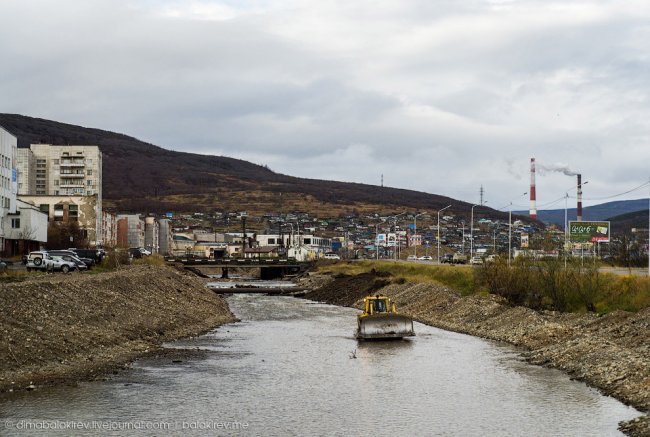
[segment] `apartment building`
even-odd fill
[[[85,236],[88,242],[92,245],[101,244],[102,232],[100,227],[98,228],[98,223],[101,223],[101,217],[97,218],[97,209],[102,210],[97,204],[98,200],[96,195],[90,196],[56,196],[34,195],[20,195],[19,199],[36,207],[43,213],[47,215],[50,222],[61,222],[76,221],[81,229],[85,231]]]
[[[5,217],[12,213],[16,213],[16,170],[17,138],[0,126],[0,251],[4,251],[5,243],[5,239],[9,230],[5,228]]]
[[[90,203],[94,204],[94,214],[84,213],[85,221],[79,225],[87,230],[90,245],[102,245],[105,234],[103,229],[104,219],[102,211],[102,154],[97,146],[86,145],[64,146],[45,144],[32,144],[29,149],[19,149],[17,156],[17,190],[20,198],[44,209],[48,204],[50,211],[42,211],[58,221],[64,214],[66,207],[60,205],[68,205],[68,216],[72,217],[86,205]],[[76,200],[82,197],[93,198],[94,200]],[[95,223],[90,223],[91,216]]]
[[[128,248],[131,247],[144,247],[145,241],[145,222],[139,214],[117,214],[117,246]]]

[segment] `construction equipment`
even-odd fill
[[[397,313],[395,304],[388,297],[376,295],[364,298],[364,313],[357,315],[358,326],[356,337],[359,339],[400,339],[404,337],[415,336],[412,319],[406,316]]]

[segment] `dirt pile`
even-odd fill
[[[25,388],[33,384],[45,384],[94,377],[127,363],[138,356],[157,350],[161,342],[198,334],[214,327],[235,320],[224,300],[206,288],[202,280],[167,267],[137,266],[113,272],[98,274],[41,275],[24,282],[0,285],[0,391]]]
[[[645,412],[650,411],[650,308],[634,313],[617,311],[600,317],[594,314],[572,314],[547,311],[539,312],[522,307],[509,306],[502,298],[491,295],[463,297],[441,284],[388,284],[378,292],[393,298],[400,312],[406,314],[423,323],[449,330],[506,342],[526,348],[525,356],[531,363],[556,367],[616,398]],[[365,291],[355,292],[349,289],[362,280],[367,282],[365,288],[377,293],[375,280],[387,280],[366,273],[365,277],[340,277],[327,281],[321,280],[322,286],[305,297],[334,304],[361,307]],[[650,436],[650,420],[648,415],[624,424],[620,428],[630,436]]]

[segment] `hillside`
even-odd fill
[[[122,211],[147,212],[234,211],[246,211],[257,213],[298,210],[323,215],[335,215],[352,211],[394,212],[402,210],[435,210],[450,204],[456,214],[469,213],[471,205],[451,198],[416,191],[362,184],[298,178],[276,173],[264,167],[245,161],[222,156],[213,156],[171,151],[122,134],[12,114],[0,114],[0,125],[17,137],[19,147],[27,147],[35,143],[79,145],[98,145],[103,153],[103,194],[106,207]],[[507,214],[484,208],[492,216],[505,218]]]
[[[615,233],[630,233],[632,228],[634,228],[648,229],[648,209],[619,215],[605,219],[611,221],[612,231]]]

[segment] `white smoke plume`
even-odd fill
[[[547,165],[536,163],[536,169],[541,170],[540,172],[542,175],[546,172],[560,172],[568,176],[575,176],[579,174],[579,173],[570,169],[568,165],[559,163],[552,165]]]

